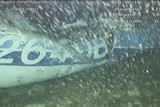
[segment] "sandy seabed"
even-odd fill
[[[151,50],[144,53],[134,58],[129,58],[125,60],[112,64],[108,64],[104,65],[77,73],[60,78],[54,79],[47,81],[42,82],[28,85],[15,87],[4,89],[0,89],[0,106],[3,107],[159,107],[160,105],[160,50],[154,49],[156,50]]]

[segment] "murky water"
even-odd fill
[[[106,64],[90,69],[89,69],[76,73],[63,77],[50,80],[38,83],[27,85],[8,88],[4,89],[0,89],[0,107],[159,107],[160,105],[160,48],[151,49],[140,54],[134,57],[130,57],[118,62],[111,64]],[[35,8],[37,4],[23,4],[22,6],[30,7],[32,10],[31,14],[27,9],[24,13],[17,10],[26,17],[35,16],[33,19],[28,19],[33,23],[32,27],[26,25],[23,29],[21,21],[16,20],[12,22],[8,21],[4,22],[10,24],[10,26],[15,27],[22,31],[26,30],[25,32],[32,30],[36,34],[47,35],[48,38],[60,39],[61,38],[73,38],[67,35],[73,30],[68,32],[64,32],[61,36],[58,35],[59,31],[63,30],[62,25],[74,22],[78,20],[85,20],[90,26],[94,26],[93,22],[98,20],[97,16],[105,18],[108,17],[109,13],[114,13],[113,8],[117,8],[116,7],[115,3],[108,4],[103,2],[99,3],[97,7],[94,2],[72,2],[74,3],[64,2],[56,2],[52,4],[56,7],[54,7],[50,4],[51,5],[46,4],[37,8]],[[157,12],[159,4],[149,3],[144,4],[146,5],[134,7],[146,10],[141,13],[143,17],[137,17],[146,23],[140,24],[136,24],[136,27],[146,27],[146,25],[153,24],[158,16],[154,15],[159,13],[154,11],[153,7],[157,5]],[[11,12],[15,11],[11,4],[5,4]],[[135,19],[132,17],[122,17],[125,19]],[[6,14],[4,13],[0,15],[3,19]],[[160,35],[153,39],[159,40]],[[108,9],[106,15],[103,9]],[[159,26],[159,22],[157,19],[155,23]],[[21,10],[25,9],[20,6],[21,8],[17,8]],[[77,5],[84,8],[79,9]],[[87,27],[82,26],[83,30]],[[35,12],[38,11],[32,9],[38,9],[39,12]],[[122,3],[119,7],[123,7]],[[139,13],[135,8],[135,12]],[[40,17],[44,20],[39,20]],[[122,18],[117,16],[120,20]],[[125,5],[128,7],[131,5]],[[99,12],[101,9],[101,15]],[[37,26],[36,23],[40,23]],[[97,31],[92,32],[91,34]],[[72,17],[68,16],[71,15]]]

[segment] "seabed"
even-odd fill
[[[118,62],[114,64],[108,64],[104,65],[91,69],[90,69],[77,73],[63,77],[43,82],[27,85],[15,87],[4,89],[0,89],[0,106],[3,107],[160,107],[160,77],[159,79],[160,71],[160,50],[156,49],[152,49],[136,57],[132,58],[128,58],[122,61]]]

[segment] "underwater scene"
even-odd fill
[[[0,107],[159,107],[160,105],[160,2],[143,0],[139,1],[118,1],[114,0],[102,1],[91,1],[55,0],[14,0],[12,1],[0,1]]]

